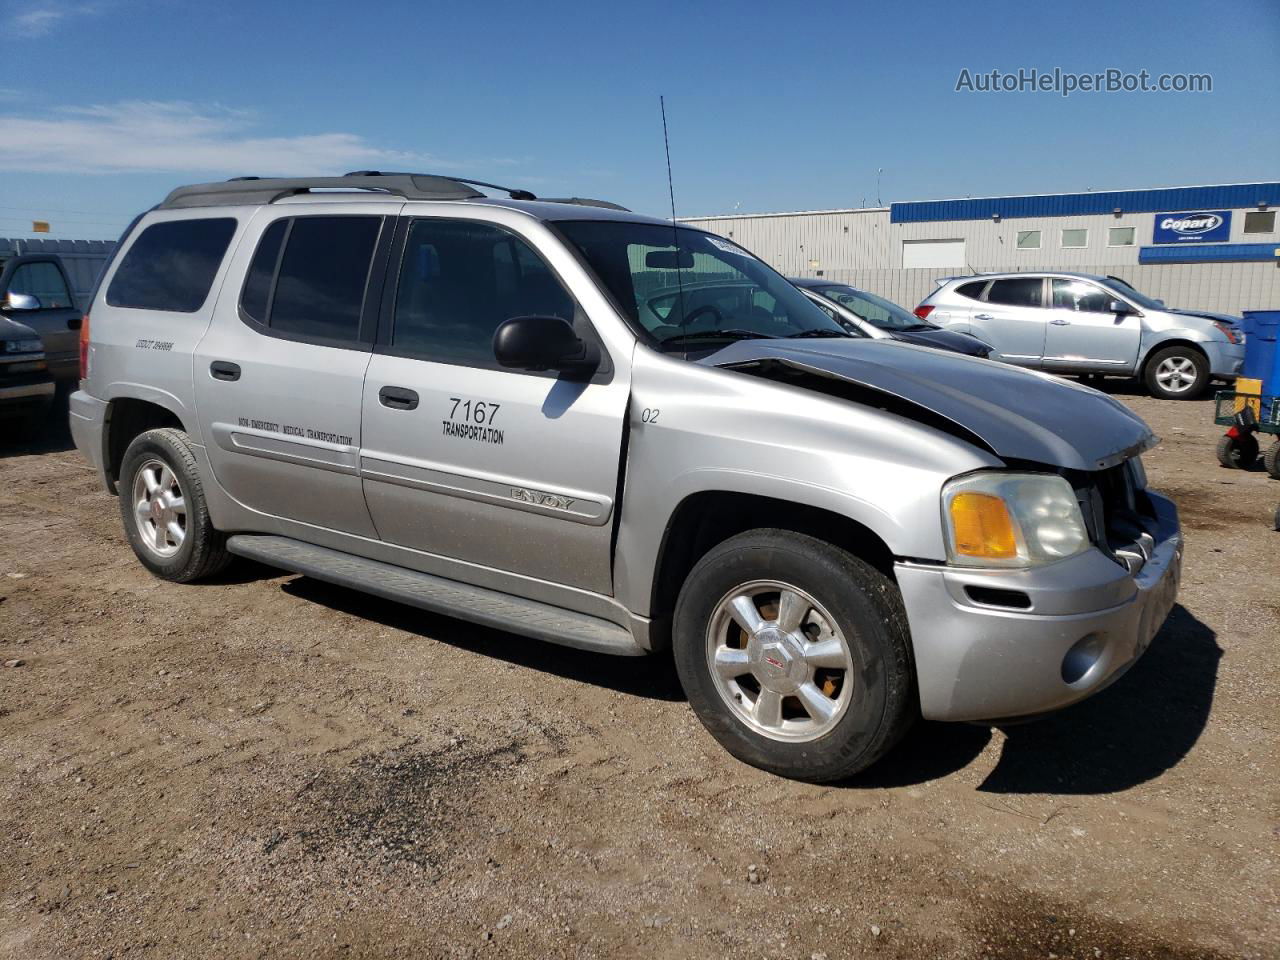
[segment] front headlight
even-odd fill
[[[1040,565],[1075,556],[1091,546],[1075,492],[1064,478],[1051,474],[1027,474],[990,471],[972,474],[948,482],[943,488],[942,507],[947,533],[948,558],[952,564],[971,566],[1026,567]]]
[[[4,341],[4,351],[8,353],[16,353],[39,352],[41,349],[41,340],[37,338],[35,339],[11,340]]]
[[[1213,325],[1222,333],[1231,344],[1240,344],[1244,342],[1244,335],[1235,325],[1226,323],[1221,321],[1213,321]]]

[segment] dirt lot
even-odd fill
[[[0,444],[0,661],[23,661],[0,671],[0,958],[130,957],[912,957],[1280,957],[1280,818],[1278,814],[1280,585],[1273,518],[1280,483],[1216,466],[1210,405],[1157,402],[1120,391],[1165,440],[1146,460],[1152,483],[1180,501],[1188,543],[1182,601],[1142,662],[1102,696],[1045,721],[1003,729],[922,724],[887,761],[859,781],[825,789],[780,780],[736,763],[701,730],[683,701],[669,661],[617,660],[529,642],[242,563],[216,585],[173,586],[147,576],[124,543],[115,501],[99,488],[61,430],[34,448]]]

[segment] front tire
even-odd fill
[[[174,428],[160,428],[147,431],[134,438],[124,454],[118,483],[120,507],[126,535],[139,561],[157,577],[183,584],[214,574],[224,568],[231,559],[225,548],[226,537],[212,526],[201,481],[187,434]]]
[[[1192,400],[1198,398],[1209,384],[1210,372],[1208,360],[1203,353],[1191,346],[1175,345],[1158,350],[1148,361],[1145,368],[1145,383],[1152,396],[1163,399]]]
[[[783,530],[749,531],[719,544],[698,561],[684,583],[674,612],[673,643],[676,667],[692,708],[712,736],[739,760],[776,774],[813,783],[844,779],[866,769],[892,747],[909,728],[916,715],[906,615],[894,581],[850,553],[815,538]]]

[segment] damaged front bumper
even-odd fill
[[[1182,539],[1175,504],[1162,496],[1147,493],[1154,512],[1154,547],[1142,568],[1133,574],[1097,548],[1049,566],[1022,570],[982,570],[904,561],[894,566],[912,636],[922,714],[926,719],[950,721],[998,720],[1046,713],[1086,698],[1118,678],[1145,651],[1176,602],[1182,554]]]

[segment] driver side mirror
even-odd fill
[[[1117,299],[1113,299],[1108,306],[1109,311],[1119,316],[1123,316],[1133,314],[1137,312],[1131,305],[1123,301]]]
[[[535,371],[553,370],[587,376],[598,367],[600,359],[598,349],[581,338],[566,320],[552,316],[523,316],[506,320],[496,328],[493,340],[494,356],[502,367]]]
[[[8,292],[3,305],[4,310],[14,312],[26,312],[37,311],[41,309],[41,303],[36,296],[24,293]]]

